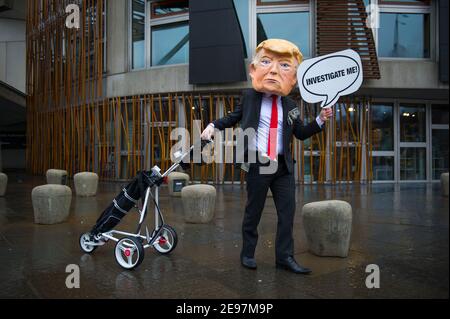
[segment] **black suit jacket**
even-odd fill
[[[253,128],[257,132],[259,124],[263,93],[258,92],[253,89],[244,90],[240,103],[236,106],[234,111],[226,116],[213,122],[216,129],[223,130],[226,128],[232,127],[239,122],[241,123],[241,127],[244,131],[248,128]],[[321,128],[315,120],[307,125],[303,125],[302,121],[298,120],[291,127],[287,121],[288,113],[293,109],[297,107],[296,103],[291,99],[287,97],[282,97],[283,119],[283,153],[288,171],[291,173],[293,172],[293,160],[290,146],[291,144],[293,135],[300,140],[305,140],[313,135],[322,131],[323,127]],[[248,153],[248,144],[245,147],[245,152]]]

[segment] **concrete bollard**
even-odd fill
[[[183,205],[184,214],[184,218],[187,223],[208,223],[214,218],[215,208],[216,191],[215,187],[209,185],[200,184],[183,187],[181,194]]]
[[[449,197],[449,173],[443,173],[440,178],[441,182],[441,187],[443,196]]]
[[[3,197],[5,195],[7,187],[8,180],[8,176],[5,174],[4,173],[0,173],[0,197]]]
[[[48,184],[36,187],[32,191],[32,202],[33,206],[35,223],[48,225],[60,223],[66,221],[69,215],[72,196],[72,191],[68,186],[60,185]]]
[[[47,184],[67,185],[67,178],[68,174],[67,171],[63,170],[55,169],[48,169],[46,173]]]
[[[88,172],[82,172],[74,175],[74,182],[76,194],[78,196],[86,197],[95,196],[97,192],[98,185],[98,181],[99,179],[97,174],[96,173]]]
[[[173,172],[168,175],[167,179],[169,188],[169,195],[172,196],[180,197],[182,189],[186,186],[190,184],[189,183],[190,178],[188,174],[177,172]]]
[[[324,256],[347,257],[349,252],[352,223],[352,209],[349,203],[343,201],[333,200],[327,201],[315,202],[304,205],[302,212],[303,222],[308,244],[309,251],[319,256]]]

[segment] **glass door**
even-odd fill
[[[390,103],[373,103],[371,106],[371,124],[370,131],[372,150],[372,156],[370,160],[372,161],[372,175],[373,181],[395,181],[395,170],[394,119],[394,104]]]
[[[422,104],[411,104],[401,103],[399,107],[399,135],[400,181],[427,181],[427,140],[428,140],[426,124],[426,107]]]
[[[449,108],[448,104],[443,105],[433,104],[431,111],[431,137],[432,141],[431,142],[432,147],[431,156],[432,165],[431,170],[432,170],[431,177],[434,180],[440,180],[441,174],[449,171]]]

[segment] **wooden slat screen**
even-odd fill
[[[316,21],[317,43],[317,55],[324,55],[346,49],[352,49],[359,53],[363,63],[364,79],[380,79],[380,73],[375,44],[372,31],[366,24],[367,18],[367,14],[363,0],[344,0],[340,1],[322,0],[317,0],[317,17]]]
[[[91,160],[94,156],[95,141],[102,137],[99,128],[99,112],[105,112],[102,103],[102,82],[104,59],[104,24],[105,0],[27,0],[26,40],[27,46],[26,62],[27,74],[26,78],[27,96],[27,168],[33,173],[41,173],[50,168],[58,168],[83,171],[93,169]],[[80,29],[66,27],[66,7],[70,4],[77,4],[80,9]]]

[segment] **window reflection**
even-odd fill
[[[394,157],[373,157],[372,159],[373,175],[373,180],[380,181],[390,181],[394,180]]]
[[[236,10],[239,22],[242,33],[245,50],[246,50],[245,55],[247,57],[249,57],[248,54],[250,52],[249,41],[249,1],[247,0],[232,0],[234,1],[234,5]]]
[[[319,177],[320,161],[320,156],[312,156],[305,155],[304,158],[304,183],[307,184],[312,183],[317,181]]]
[[[189,11],[189,6],[188,1],[184,0],[185,1],[181,0],[182,1],[171,1],[153,2],[152,5],[152,17],[155,18],[186,13]]]
[[[422,58],[430,58],[430,14],[415,14],[393,13],[380,13],[379,45],[379,56],[384,57]]]
[[[288,40],[297,45],[300,50],[305,57],[310,57],[310,40],[309,33],[310,35],[309,20],[309,12],[290,12],[288,13],[270,13],[258,14],[257,19],[257,38],[258,44],[267,39],[272,38],[279,38]]]
[[[393,116],[393,105],[388,105],[374,104],[371,108],[371,117],[372,121],[371,125],[372,145],[374,151],[394,151]]]
[[[187,22],[183,22],[181,23],[176,23],[152,27],[152,66],[176,64],[188,63],[189,55],[189,27]]]
[[[426,148],[401,148],[400,155],[400,168],[401,180],[426,180]]]
[[[445,125],[445,124],[449,125],[449,108],[448,104],[446,105],[433,105],[432,108],[432,124],[441,124]]]
[[[426,115],[424,106],[416,106],[413,105],[409,106],[400,106],[400,138],[401,142],[426,142]]]
[[[277,5],[287,5],[304,4],[308,4],[309,2],[309,0],[258,0],[257,3],[258,6]]]
[[[132,68],[134,69],[145,68],[145,4],[144,0],[133,0],[132,3],[132,52]]]
[[[358,130],[359,117],[358,106],[349,105],[349,106],[344,103],[337,103],[334,109],[336,118],[336,140],[344,142],[347,141],[351,142],[355,142],[357,139],[355,132]]]
[[[433,179],[440,179],[441,174],[449,171],[449,146],[448,133],[449,133],[448,129],[434,129],[432,132],[432,159]]]
[[[429,5],[430,1],[431,0],[379,0],[380,2],[378,3],[383,4],[396,4],[401,3],[415,5]]]

